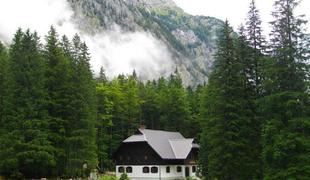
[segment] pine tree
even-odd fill
[[[11,142],[9,142],[8,131],[6,124],[6,119],[8,104],[8,60],[7,51],[4,45],[0,42],[0,160],[1,158],[0,167],[0,174],[2,174],[8,176],[9,172],[10,165],[7,164],[9,160],[7,155],[11,149],[9,149],[6,145]]]
[[[8,66],[7,57],[7,52],[5,47],[0,40],[0,123],[2,124],[3,122],[5,105],[5,97],[7,93],[7,83],[8,74],[7,76],[8,71],[7,70]],[[2,129],[2,126],[0,126],[0,129]]]
[[[200,114],[201,96],[203,91],[203,87],[202,85],[198,85],[195,90],[193,87],[189,87],[185,90],[187,90],[186,101],[187,101],[190,114],[190,116],[189,120],[186,124],[187,130],[186,135],[189,137],[195,137],[196,139],[200,138],[198,136],[199,133],[200,135],[202,128],[201,130]]]
[[[45,88],[45,66],[44,61],[40,52],[41,51],[38,37],[36,33],[32,33],[28,30],[24,33],[19,29],[16,34],[10,49],[10,59],[9,70],[11,78],[10,92],[12,97],[10,104],[11,111],[7,119],[8,131],[13,138],[9,147],[7,147],[13,151],[12,159],[8,158],[11,162],[15,161],[18,167],[14,170],[19,170],[25,177],[40,177],[48,174],[48,170],[55,165],[55,160],[53,155],[54,149],[51,145],[48,139],[48,114],[46,110],[47,98],[47,92]]]
[[[242,129],[243,134],[248,136],[247,147],[249,151],[247,155],[249,156],[248,163],[248,167],[251,172],[253,172],[253,177],[261,179],[263,178],[262,171],[261,150],[261,119],[258,115],[256,103],[261,94],[257,91],[257,86],[255,82],[253,83],[256,77],[252,70],[256,63],[252,63],[261,60],[259,56],[253,61],[253,47],[249,43],[247,39],[245,28],[242,25],[239,30],[239,36],[236,42],[236,57],[240,63],[241,67],[242,79],[242,87],[243,91],[239,93],[246,105],[243,109],[243,116],[245,116],[247,120],[246,128]]]
[[[114,104],[113,100],[113,96],[115,92],[113,87],[111,87],[111,85],[99,78],[99,79],[96,86],[97,104],[97,142],[98,156],[98,160],[101,173],[102,172],[106,171],[111,169],[112,165],[111,154],[112,149],[111,146],[112,141],[113,115]],[[102,78],[103,74],[105,76],[102,72],[100,74]]]
[[[148,81],[145,85],[141,86],[140,85],[139,96],[141,100],[141,117],[142,122],[147,128],[154,129],[160,129],[159,116],[160,113],[158,112],[160,111],[158,102],[157,100],[158,92],[156,91],[157,85],[156,81],[155,80],[153,81]]]
[[[126,127],[126,134],[124,135],[128,136],[136,132],[136,131],[140,124],[140,101],[138,91],[138,84],[137,77],[135,74],[135,70],[132,75],[128,77],[126,81],[124,82],[122,86],[122,90],[124,94],[124,111],[123,113],[125,117]]]
[[[246,25],[244,32],[246,36],[246,40],[248,41],[248,45],[253,48],[252,49],[250,55],[250,59],[246,60],[250,62],[248,62],[248,75],[254,80],[252,80],[250,85],[251,85],[256,96],[256,97],[260,97],[262,94],[262,84],[264,60],[264,56],[263,54],[266,50],[266,41],[264,37],[263,36],[262,23],[260,17],[259,11],[256,6],[255,0],[252,0],[250,4]]]
[[[242,63],[236,55],[236,49],[232,35],[232,31],[227,20],[219,37],[217,52],[215,56],[214,69],[210,76],[206,94],[205,105],[204,127],[201,139],[200,162],[204,175],[212,179],[252,179],[255,172],[253,172],[253,161],[250,154],[252,153],[249,147],[250,141],[248,130],[250,122],[247,116],[246,108],[247,104],[246,100],[244,98],[244,77],[242,73]]]
[[[187,94],[185,89],[183,86],[182,81],[179,74],[177,70],[172,74],[171,74],[167,81],[162,78],[159,79],[158,84],[158,99],[160,107],[160,125],[162,129],[173,131],[178,131],[188,136],[188,128],[185,128],[190,121],[190,112],[189,105],[187,99]]]
[[[86,176],[87,173],[95,168],[97,164],[96,133],[96,102],[95,85],[89,63],[90,58],[86,44],[81,41],[79,36],[75,35],[72,41],[71,62],[73,68],[72,83],[73,81],[72,88],[74,99],[72,102],[71,116],[69,122],[68,132],[66,140],[67,168],[68,175],[81,176]]]
[[[309,108],[309,95],[307,81],[309,70],[307,63],[309,59],[309,43],[303,27],[306,22],[299,16],[295,16],[295,10],[299,3],[297,0],[277,0],[274,4],[274,10],[273,15],[275,19],[272,23],[271,44],[273,62],[267,78],[266,79],[266,84],[269,84],[267,91],[270,94],[264,98],[260,103],[262,111],[266,120],[263,131],[263,144],[264,174],[266,179],[307,179],[310,175],[310,162],[309,123],[310,119]]]
[[[100,83],[107,83],[108,82],[107,75],[106,77],[105,71],[103,67],[100,68],[99,77],[97,78],[97,82]]]
[[[51,27],[47,37],[46,38],[46,44],[44,50],[44,56],[47,66],[46,76],[47,78],[46,85],[48,92],[49,97],[48,106],[48,110],[50,118],[49,123],[50,136],[49,137],[52,143],[56,150],[55,154],[57,161],[57,168],[55,173],[53,171],[54,175],[60,176],[64,174],[65,164],[66,163],[65,146],[66,132],[69,125],[70,127],[69,121],[71,114],[71,101],[73,98],[71,89],[72,83],[71,81],[72,71],[69,59],[65,54],[59,42],[57,33],[54,27]]]
[[[9,85],[8,86],[8,92],[6,95],[7,105],[6,103],[7,108],[3,110],[3,115],[1,124],[3,132],[1,139],[0,147],[0,155],[2,160],[0,163],[0,168],[1,174],[7,177],[17,178],[23,175],[18,171],[18,161],[16,155],[15,157],[16,150],[14,149],[17,143],[18,135],[17,123],[17,119],[15,118],[12,106],[13,102],[12,98],[13,94],[10,90],[12,90],[13,78],[11,73],[7,73]],[[10,51],[14,51],[17,53],[10,53],[10,56],[8,66],[8,70],[10,70],[12,65],[10,61],[14,56],[17,60],[21,55],[17,52],[20,52],[21,48],[21,40],[24,34],[21,29],[19,29],[14,36],[12,43],[10,47]]]
[[[265,76],[268,57],[266,55],[267,44],[265,39],[263,35],[262,22],[260,18],[260,14],[258,9],[257,9],[255,0],[252,0],[250,4],[248,15],[246,22],[246,27],[244,31],[244,35],[239,35],[242,39],[238,42],[247,42],[247,46],[251,47],[251,49],[244,47],[240,46],[239,49],[241,54],[247,53],[247,57],[243,63],[245,66],[246,83],[247,93],[246,91],[247,96],[245,97],[248,101],[249,105],[249,109],[248,109],[250,113],[248,117],[251,119],[251,123],[252,125],[251,129],[254,130],[251,134],[253,144],[249,146],[253,147],[253,157],[257,163],[256,166],[257,175],[259,179],[263,179],[263,165],[262,160],[260,155],[262,150],[261,143],[261,138],[262,118],[258,111],[257,101],[266,94],[265,90],[263,88],[263,83]],[[246,51],[241,49],[246,48]]]

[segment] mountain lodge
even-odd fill
[[[188,177],[196,178],[197,166],[197,158],[199,145],[194,142],[194,139],[189,139],[185,138],[178,132],[172,132],[157,130],[153,130],[140,128],[137,134],[131,136],[124,140],[115,154],[116,168],[116,175],[118,178],[124,173],[126,173],[130,179],[134,180],[157,179],[161,180],[168,179],[182,179]]]

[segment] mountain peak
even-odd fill
[[[177,7],[177,6],[173,0],[125,0],[129,5],[138,6],[143,6],[148,8],[152,8],[167,7],[174,8],[172,7]]]

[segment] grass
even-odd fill
[[[98,180],[116,180],[118,179],[114,176],[106,175],[102,175],[104,176],[99,176]]]

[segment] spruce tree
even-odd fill
[[[256,77],[252,70],[256,63],[252,63],[261,59],[260,54],[253,62],[253,48],[247,39],[245,27],[241,26],[239,30],[239,34],[238,38],[236,42],[236,57],[241,66],[242,80],[243,80],[242,87],[243,91],[239,93],[241,98],[242,96],[245,106],[243,109],[243,116],[245,116],[247,120],[247,124],[245,128],[241,130],[244,134],[248,136],[247,144],[249,152],[248,153],[248,167],[253,173],[253,177],[257,178],[262,179],[263,175],[262,174],[261,150],[261,119],[258,114],[256,103],[261,94],[257,90],[257,86],[254,81]]]
[[[11,111],[7,119],[8,130],[13,138],[11,142],[12,144],[7,148],[12,148],[13,153],[11,161],[17,162],[17,170],[25,176],[28,177],[39,177],[48,175],[49,169],[55,165],[54,150],[48,138],[49,134],[48,127],[48,114],[46,110],[47,100],[47,91],[45,87],[45,66],[40,47],[39,39],[36,33],[32,33],[28,30],[24,33],[18,29],[10,49],[10,59],[9,70],[11,78],[10,92],[12,97],[10,104]]]
[[[122,86],[122,90],[124,95],[124,111],[123,113],[125,117],[126,127],[126,133],[128,133],[124,135],[128,136],[136,132],[136,131],[140,124],[140,101],[138,91],[138,84],[137,77],[133,71],[133,74],[129,76],[128,77],[125,81]]]
[[[49,99],[47,108],[49,113],[50,118],[49,123],[50,136],[49,137],[55,149],[55,154],[57,161],[57,167],[53,175],[60,176],[64,174],[65,166],[66,162],[65,147],[66,132],[69,126],[71,126],[69,121],[71,114],[71,100],[73,99],[71,87],[72,85],[71,79],[72,71],[69,59],[65,54],[59,42],[57,33],[54,27],[51,27],[46,38],[46,44],[43,52],[45,60],[47,65],[46,76],[47,78],[46,83],[46,87],[48,91]]]
[[[8,77],[7,72],[8,74],[7,67],[8,69],[7,52],[5,46],[3,45],[1,41],[0,42],[0,123],[2,124],[2,121],[4,117],[5,101],[5,97],[7,93],[7,87],[8,83],[7,81]],[[1,129],[2,126],[1,124],[0,129]]]
[[[246,26],[244,31],[246,38],[248,42],[248,46],[252,47],[250,55],[251,55],[249,59],[246,61],[250,61],[248,63],[248,74],[251,79],[252,77],[252,80],[249,85],[251,85],[253,89],[252,90],[256,97],[260,97],[263,93],[262,84],[264,60],[264,56],[263,53],[265,53],[266,49],[266,41],[264,37],[263,36],[262,23],[260,17],[259,11],[256,6],[255,0],[252,0],[250,4],[248,15],[246,22]]]
[[[295,10],[299,3],[297,0],[277,0],[274,4],[274,10],[272,14],[275,20],[271,23],[273,28],[271,34],[272,64],[271,69],[267,75],[266,82],[267,86],[266,90],[269,94],[260,103],[262,111],[266,120],[263,131],[263,146],[264,174],[266,179],[306,179],[310,177],[310,162],[309,123],[310,119],[309,108],[309,95],[307,81],[309,74],[309,70],[307,62],[309,59],[309,42],[303,28],[306,21],[300,16],[295,16]]]
[[[7,108],[2,111],[4,116],[2,118],[2,122],[1,124],[3,132],[1,139],[0,147],[0,155],[2,160],[0,163],[0,173],[6,177],[16,178],[20,178],[22,175],[19,170],[17,158],[15,154],[16,152],[15,148],[18,139],[20,135],[19,130],[17,125],[18,123],[14,113],[12,103],[13,105],[13,92],[9,91],[13,89],[12,87],[14,80],[12,76],[12,72],[7,74],[9,83],[8,90],[9,93],[6,94],[7,105],[6,103]],[[21,58],[21,43],[22,38],[24,34],[21,29],[19,29],[15,34],[10,47],[10,56],[9,60],[8,69],[9,71],[11,69],[12,63],[10,62],[13,58],[17,59]],[[14,51],[16,53],[11,53]]]
[[[161,122],[162,120],[164,125],[163,127],[164,129],[172,131],[178,131],[182,133],[186,136],[189,134],[187,126],[190,122],[190,112],[189,105],[187,101],[187,96],[185,88],[183,86],[181,77],[177,70],[172,74],[171,74],[169,80],[168,78],[167,87],[167,91],[168,91],[166,99],[164,102],[165,104],[163,107],[163,114],[161,118]]]
[[[160,109],[157,99],[158,93],[156,90],[157,85],[155,80],[153,81],[148,81],[145,85],[141,86],[140,85],[139,96],[142,102],[141,105],[141,119],[144,124],[147,128],[154,129],[158,129],[160,128],[159,117],[160,112],[159,114]]]
[[[97,80],[96,88],[97,104],[97,141],[98,159],[100,171],[103,172],[112,169],[111,154],[112,149],[111,146],[112,140],[113,118],[113,111],[114,107],[113,96],[115,92],[113,87],[111,87],[111,84],[107,82],[104,72],[102,67],[100,74],[100,76]]]
[[[244,98],[244,76],[242,72],[242,63],[240,59],[237,55],[231,28],[228,22],[226,21],[219,37],[216,55],[215,56],[214,68],[210,76],[206,94],[205,102],[204,127],[201,139],[200,164],[202,166],[203,174],[211,179],[252,179],[255,173],[253,170],[253,160],[251,154],[252,153],[250,145],[249,131],[250,119],[248,119],[247,102]]]
[[[6,176],[10,173],[8,172],[10,167],[10,165],[6,164],[9,160],[7,154],[11,149],[7,150],[9,149],[6,147],[7,143],[10,143],[7,134],[8,134],[8,130],[6,124],[6,118],[8,107],[8,60],[7,51],[5,47],[0,40],[0,160],[1,158],[0,167],[0,174],[2,175],[6,175]]]
[[[248,101],[249,105],[249,109],[248,109],[251,113],[250,117],[252,126],[251,128],[253,131],[250,136],[252,137],[253,157],[257,163],[256,165],[257,175],[259,179],[263,179],[263,165],[262,160],[260,155],[262,150],[261,143],[261,131],[263,119],[259,113],[257,105],[258,100],[266,94],[266,93],[263,87],[263,83],[265,76],[268,57],[265,55],[267,50],[267,44],[265,39],[263,35],[262,22],[260,16],[259,10],[257,9],[255,0],[252,0],[250,4],[249,9],[248,16],[246,22],[246,26],[243,37],[244,37],[242,41],[247,41],[247,46],[251,47],[251,49],[247,48],[248,57],[244,63],[246,67],[246,71],[247,91],[247,97],[245,97]],[[245,51],[239,46],[240,51]]]
[[[97,165],[96,134],[96,104],[95,85],[90,68],[90,63],[89,65],[90,57],[86,44],[81,41],[79,36],[75,35],[72,41],[71,62],[73,70],[72,81],[72,90],[74,98],[71,102],[72,107],[71,112],[66,140],[66,155],[68,159],[67,162],[67,172],[69,175],[80,176],[86,176],[89,171],[94,169]]]

